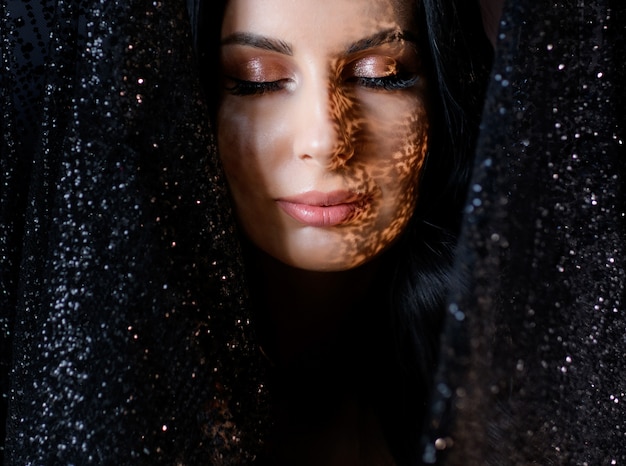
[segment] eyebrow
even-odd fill
[[[417,43],[417,39],[414,34],[408,31],[393,29],[388,29],[376,33],[368,37],[362,39],[350,45],[346,52],[349,54],[355,53],[388,43],[406,41],[416,44]]]
[[[284,54],[290,56],[294,55],[292,45],[284,41],[265,36],[252,33],[235,32],[227,36],[221,41],[221,45],[243,45]],[[355,53],[387,43],[406,41],[416,43],[417,39],[414,34],[406,31],[395,29],[388,29],[376,33],[372,35],[359,40],[348,47],[346,51],[349,54]]]
[[[291,45],[281,40],[275,39],[257,34],[249,33],[236,32],[224,38],[221,42],[221,46],[234,44],[239,45],[243,45],[266,50],[272,51],[291,56],[294,54]]]

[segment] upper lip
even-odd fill
[[[326,192],[314,191],[310,191],[290,196],[280,198],[279,201],[315,206],[329,206],[359,202],[363,200],[365,196],[362,194],[345,190],[337,190]]]

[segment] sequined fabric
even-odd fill
[[[626,165],[624,105],[626,14],[624,3],[608,1],[582,2],[514,2],[507,3],[500,26],[495,61],[484,114],[474,175],[468,200],[457,270],[468,278],[470,292],[459,292],[450,303],[447,330],[431,422],[433,430],[423,455],[425,463],[456,465],[626,465],[626,216],[625,187]]]
[[[3,6],[3,131],[5,135],[2,156],[2,394],[7,416],[5,463],[14,465],[91,464],[247,464],[263,439],[258,427],[264,394],[261,361],[250,339],[245,289],[225,186],[219,170],[207,116],[194,78],[184,2],[57,1],[48,5],[19,1]],[[38,20],[51,29],[48,64],[40,84],[34,82],[28,56],[15,60],[32,43],[25,31]],[[14,92],[19,92],[24,112],[16,112]],[[41,131],[35,126],[41,111]],[[23,135],[38,135],[32,142]]]

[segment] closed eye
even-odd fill
[[[261,82],[236,79],[236,78],[229,77],[225,80],[228,81],[224,88],[233,95],[241,96],[256,95],[261,95],[269,93],[281,91],[285,88],[288,81],[287,79],[283,79],[275,81]]]
[[[371,50],[365,55],[359,56],[346,64],[342,71],[344,82],[353,84],[369,89],[389,91],[406,89],[415,85],[419,80],[419,62],[413,48],[407,47],[396,50],[397,44],[393,44],[394,46],[382,53],[375,53]]]
[[[362,87],[371,89],[386,90],[390,91],[410,88],[416,84],[419,80],[419,75],[388,75],[390,76],[378,77],[352,77],[347,81]]]

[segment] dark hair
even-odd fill
[[[420,181],[418,205],[409,225],[388,259],[393,272],[389,284],[389,296],[391,325],[397,354],[397,373],[404,391],[389,399],[396,400],[396,406],[390,406],[386,424],[393,431],[386,434],[400,464],[412,464],[420,444],[419,439],[422,427],[416,419],[424,419],[438,359],[439,339],[444,321],[446,301],[450,290],[463,286],[458,275],[451,273],[457,237],[460,231],[467,191],[471,174],[484,97],[494,51],[484,31],[478,1],[456,0],[421,0],[420,26],[424,28],[432,94],[430,113],[431,126],[428,158]]]
[[[190,17],[192,33],[193,46],[196,53],[197,65],[200,81],[211,116],[214,116],[218,97],[213,85],[214,81],[211,77],[219,68],[219,46],[221,38],[221,28],[227,0],[187,0],[187,6]]]
[[[459,233],[466,193],[472,169],[474,151],[485,90],[493,53],[491,44],[484,32],[478,0],[417,0],[418,25],[425,33],[421,38],[431,91],[429,149],[425,167],[421,177],[418,205],[410,222],[402,236],[384,255],[379,281],[387,293],[372,300],[384,306],[387,332],[382,331],[376,347],[383,353],[385,383],[380,386],[389,392],[380,394],[383,401],[378,412],[391,450],[399,465],[415,463],[422,424],[418,421],[424,418],[438,355],[439,338],[443,324],[446,300],[449,288],[459,286],[451,272],[456,239]],[[218,44],[226,1],[188,0],[200,76],[209,108],[216,109],[217,98],[210,76],[219,66]]]

